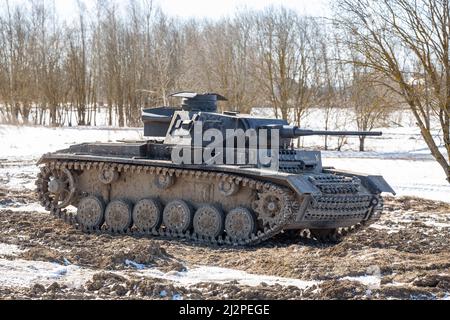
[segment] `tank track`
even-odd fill
[[[300,232],[300,236],[304,239],[314,239],[320,242],[325,243],[334,243],[342,241],[343,238],[364,230],[371,226],[371,225],[379,220],[384,208],[384,200],[380,195],[378,198],[379,202],[374,211],[368,220],[359,223],[353,226],[349,227],[336,229],[322,230],[324,232],[316,232],[309,230],[304,230]]]
[[[293,212],[293,208],[298,208],[298,204],[294,199],[293,194],[289,189],[270,183],[265,183],[252,179],[229,174],[191,170],[173,169],[158,167],[120,164],[104,162],[52,161],[43,166],[36,182],[37,190],[40,202],[53,216],[76,228],[78,230],[91,234],[127,235],[138,237],[156,237],[166,239],[184,239],[192,242],[216,246],[218,245],[241,246],[245,246],[256,245],[273,237],[281,232],[286,222],[292,218]],[[51,200],[43,189],[44,183],[44,177],[52,170],[59,170],[63,169],[74,170],[83,170],[92,168],[96,168],[100,169],[106,167],[115,169],[119,172],[139,172],[174,175],[178,177],[183,176],[193,178],[203,177],[237,183],[243,186],[248,186],[257,191],[265,191],[277,194],[284,199],[284,205],[279,215],[279,218],[276,224],[254,233],[246,239],[234,240],[226,236],[221,236],[214,238],[209,238],[197,235],[191,231],[183,233],[167,231],[163,229],[141,230],[130,228],[124,232],[118,232],[110,229],[104,225],[99,228],[86,228],[82,226],[77,222],[76,215],[64,209],[58,208]]]
[[[273,238],[282,232],[287,222],[291,220],[300,205],[295,199],[292,191],[287,188],[271,183],[262,182],[254,179],[242,177],[231,174],[209,172],[194,170],[174,169],[141,165],[132,165],[104,162],[57,161],[53,160],[42,166],[36,182],[38,196],[41,204],[56,218],[87,234],[94,234],[123,235],[137,237],[149,237],[172,240],[174,239],[212,246],[254,246]],[[162,228],[147,230],[138,230],[132,226],[125,231],[116,231],[109,228],[105,225],[99,228],[87,228],[80,225],[77,220],[75,214],[62,208],[58,208],[51,200],[43,189],[44,183],[44,178],[50,171],[63,169],[81,171],[93,168],[101,169],[105,167],[116,169],[118,173],[135,172],[140,172],[154,174],[167,174],[178,177],[182,176],[192,178],[205,177],[219,181],[226,181],[249,187],[259,192],[263,191],[277,194],[284,199],[284,205],[276,223],[254,233],[246,239],[234,240],[227,236],[222,236],[211,238],[198,235],[192,231],[180,232],[172,232]],[[299,238],[310,239],[325,243],[341,241],[343,237],[359,231],[369,226],[376,221],[383,209],[383,198],[379,196],[380,201],[370,219],[351,227],[327,230],[321,233],[316,233],[312,230],[304,230],[296,232]]]

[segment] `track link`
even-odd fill
[[[384,208],[384,201],[381,195],[377,196],[379,202],[378,203],[368,220],[359,223],[353,226],[343,228],[322,230],[319,232],[312,230],[302,230],[299,235],[304,239],[313,239],[322,243],[337,243],[341,241],[346,237],[366,229],[371,225],[379,220]]]

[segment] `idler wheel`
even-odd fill
[[[228,213],[225,220],[225,229],[227,234],[231,239],[236,240],[244,240],[249,238],[256,230],[256,221],[254,216],[248,209],[244,208],[236,208]]]
[[[143,199],[137,203],[134,207],[132,216],[134,224],[139,230],[147,230],[158,229],[162,222],[162,207],[159,201],[151,199]]]
[[[126,230],[131,226],[132,222],[132,206],[127,201],[121,200],[116,200],[109,203],[106,209],[105,214],[105,221],[109,228],[114,231],[122,232]]]
[[[183,233],[190,229],[192,225],[192,207],[185,202],[181,200],[176,200],[169,203],[165,208],[163,214],[163,220],[164,224],[169,231],[174,232]]]
[[[224,230],[224,215],[222,211],[218,208],[214,206],[207,205],[200,208],[195,213],[193,222],[194,230],[197,234],[202,236],[215,238],[222,234]]]
[[[65,208],[70,205],[74,197],[76,190],[76,184],[73,176],[69,170],[65,168],[60,169],[56,169],[48,170],[44,171],[42,179],[42,190],[44,199],[48,201],[52,204],[54,208],[59,209]]]
[[[88,228],[99,228],[103,224],[104,220],[105,205],[103,201],[99,198],[95,196],[90,196],[85,198],[81,199],[78,205],[77,216],[76,215],[77,221],[81,226]]]

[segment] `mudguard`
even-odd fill
[[[369,187],[369,189],[378,191],[380,193],[390,193],[394,195],[396,195],[396,193],[392,188],[386,181],[382,176],[366,176],[360,177],[362,176],[358,177],[361,179],[363,184],[364,184],[364,180],[367,180],[367,183]]]
[[[287,178],[287,180],[291,188],[297,192],[297,194],[303,194],[320,195],[321,191],[313,184],[309,181],[309,177],[308,176],[300,175],[292,175]]]

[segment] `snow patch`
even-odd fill
[[[368,227],[377,230],[383,230],[387,231],[388,234],[394,234],[400,232],[401,229],[404,229],[404,227],[394,226],[396,227],[390,226],[389,226],[378,224],[375,224],[377,223],[371,225]]]
[[[128,266],[130,266],[138,270],[142,270],[145,269],[145,265],[137,263],[133,261],[127,259],[126,261],[125,259],[125,264]]]
[[[172,300],[176,301],[180,301],[184,299],[183,298],[180,294],[175,294],[174,296],[173,294]]]
[[[285,287],[290,286],[294,286],[300,289],[305,289],[320,283],[320,281],[306,281],[297,279],[258,275],[250,274],[246,272],[237,270],[217,267],[201,266],[196,268],[190,269],[184,272],[173,272],[165,273],[155,269],[146,269],[139,272],[139,275],[176,282],[186,286],[193,285],[204,282],[211,283],[224,283],[236,281],[241,285],[251,286],[253,287],[261,285],[261,283],[265,283],[270,286],[278,284]]]
[[[15,245],[0,243],[0,256],[15,256],[20,253],[24,251],[22,250],[21,250],[19,246]]]
[[[345,280],[357,282],[369,287],[376,288],[380,287],[381,283],[381,277],[376,275],[363,275],[365,276],[352,277],[348,276],[340,279],[341,280]]]
[[[427,226],[434,228],[450,228],[450,223],[442,223],[434,221],[424,221],[423,223]]]
[[[30,212],[42,214],[48,214],[48,213],[42,205],[38,203],[30,203],[32,204],[21,205],[16,203],[12,205],[0,205],[0,210],[7,210],[13,212]]]
[[[13,261],[2,259],[0,259],[0,286],[5,287],[16,287],[27,288],[38,283],[47,286],[57,281],[61,285],[65,285],[70,288],[79,288],[92,278],[95,272],[72,265],[64,266],[59,264],[39,261],[30,261],[18,259]]]
[[[5,157],[9,160],[16,159],[37,159],[45,153],[52,152],[69,147],[69,145],[90,142],[113,142],[124,139],[135,140],[141,140],[143,137],[143,128],[128,129],[101,127],[86,127],[56,128],[24,126],[0,125],[0,149],[2,152],[1,158]]]
[[[15,163],[7,162],[0,165],[0,182],[2,186],[12,190],[27,190],[31,191],[36,189],[35,180],[39,170],[35,163],[28,164],[28,162],[20,163]]]
[[[296,279],[250,274],[244,271],[216,267],[202,266],[182,272],[173,272],[165,273],[156,269],[146,269],[144,265],[139,264],[130,260],[126,260],[126,264],[136,269],[132,271],[113,272],[117,274],[125,276],[130,275],[165,280],[187,286],[195,285],[201,283],[217,283],[222,284],[235,281],[240,285],[244,285],[253,287],[258,286],[264,283],[269,286],[280,285],[284,287],[293,286],[301,289],[305,289],[321,283],[321,281],[307,281]],[[96,271],[73,265],[68,261],[65,261],[65,265],[55,263],[36,261],[31,261],[19,259],[13,261],[0,258],[0,287],[17,287],[28,288],[38,283],[43,285],[48,286],[55,282],[70,288],[78,288],[84,285],[87,281],[91,280]],[[16,245],[0,244],[0,256],[9,255],[13,255],[22,252]],[[173,296],[172,300],[182,299],[182,296]],[[159,294],[163,297],[167,295],[167,292],[163,291]]]

